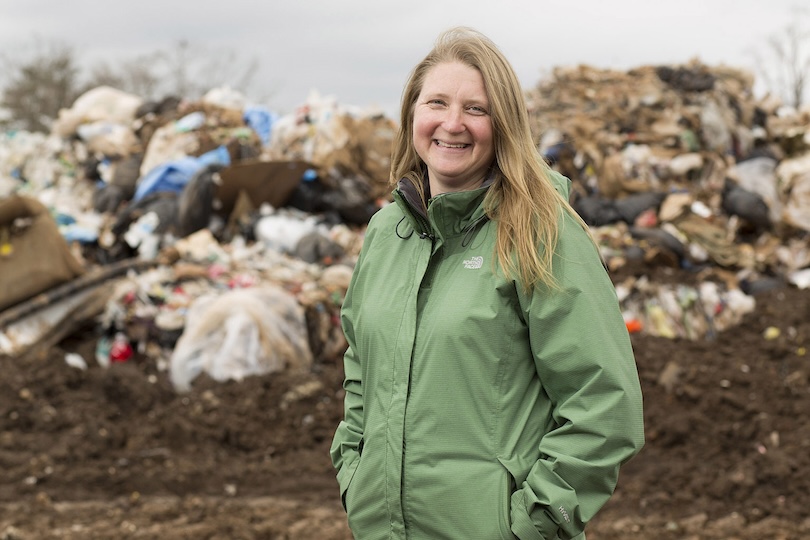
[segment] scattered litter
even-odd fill
[[[156,104],[106,86],[88,91],[60,114],[50,134],[0,133],[0,274],[0,352],[19,357],[91,318],[100,327],[95,360],[105,368],[114,362],[150,359],[169,372],[177,390],[186,390],[202,372],[219,381],[308,366],[315,361],[338,360],[346,346],[338,315],[370,216],[390,201],[390,153],[397,125],[378,111],[347,106],[313,91],[295,112],[282,116],[227,87],[213,88],[198,103],[172,98]],[[655,283],[642,274],[615,284],[628,331],[675,339],[711,339],[756,309],[756,293],[776,287],[810,288],[810,120],[805,112],[785,112],[772,97],[758,102],[752,95],[753,77],[745,71],[692,63],[682,66],[646,66],[625,72],[587,67],[559,68],[527,93],[539,153],[572,181],[572,204],[591,227],[609,270],[618,271],[631,262],[645,268],[674,267],[695,273],[691,284]],[[677,383],[675,371],[658,381],[670,388]],[[106,277],[70,289],[98,271]],[[778,329],[767,329],[765,339],[778,338]],[[57,296],[37,301],[62,286]],[[65,359],[81,369],[78,358]]]
[[[67,353],[65,356],[66,363],[72,367],[82,370],[87,370],[87,365],[83,357],[76,353]]]

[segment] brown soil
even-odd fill
[[[327,449],[342,412],[342,369],[338,358],[320,358],[308,374],[277,373],[224,384],[198,377],[190,394],[177,395],[153,361],[141,357],[103,370],[94,360],[95,339],[92,330],[71,337],[40,357],[23,360],[0,358],[0,539],[296,539],[349,540]],[[810,290],[781,289],[758,295],[756,312],[714,340],[694,342],[633,335],[633,341],[645,396],[647,446],[624,467],[616,494],[588,529],[589,540],[692,539],[810,539],[810,423],[806,417],[810,406],[810,358],[803,349],[810,344]],[[90,367],[83,371],[66,365],[65,352],[79,352]],[[763,335],[768,326],[780,329],[779,336],[769,341]]]

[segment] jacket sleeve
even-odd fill
[[[355,284],[362,258],[361,254],[341,309],[341,322],[348,346],[344,356],[344,380],[343,387],[345,391],[344,404],[344,418],[337,427],[330,450],[331,460],[337,471],[337,478],[340,489],[341,499],[345,508],[345,493],[358,463],[362,445],[364,424],[363,406],[362,369],[357,353],[353,321],[353,299]]]
[[[553,428],[540,440],[538,460],[512,497],[512,531],[521,539],[553,540],[559,538],[575,538],[582,534],[587,523],[611,496],[616,485],[620,465],[638,452],[644,443],[641,389],[631,344],[614,289],[596,248],[581,225],[567,214],[564,219],[553,263],[559,290],[539,289],[528,295],[519,293],[523,314],[529,328],[529,337],[536,369],[542,385],[552,404]]]

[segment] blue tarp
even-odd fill
[[[262,142],[265,146],[269,144],[273,124],[278,120],[279,116],[263,106],[250,106],[245,109],[243,113],[243,118],[246,124],[254,130],[259,136]]]
[[[196,172],[206,166],[212,164],[230,165],[230,157],[226,146],[220,146],[198,157],[187,157],[164,163],[154,168],[139,180],[133,201],[137,201],[152,193],[163,192],[175,192],[180,193]]]

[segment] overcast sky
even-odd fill
[[[682,64],[696,57],[709,65],[726,64],[754,70],[753,50],[763,51],[768,37],[783,30],[792,20],[798,0],[679,0],[671,3],[658,0],[518,0],[449,2],[418,0],[391,2],[383,0],[137,0],[121,1],[73,0],[0,0],[0,51],[6,54],[27,54],[35,40],[71,45],[82,66],[101,60],[111,62],[173,47],[184,39],[194,48],[232,52],[245,67],[255,58],[259,67],[249,89],[250,97],[283,114],[304,103],[311,89],[351,106],[378,107],[396,119],[401,90],[410,69],[428,51],[439,32],[453,25],[472,26],[490,36],[508,56],[525,87],[534,86],[552,67],[584,64],[622,70],[649,64]]]

